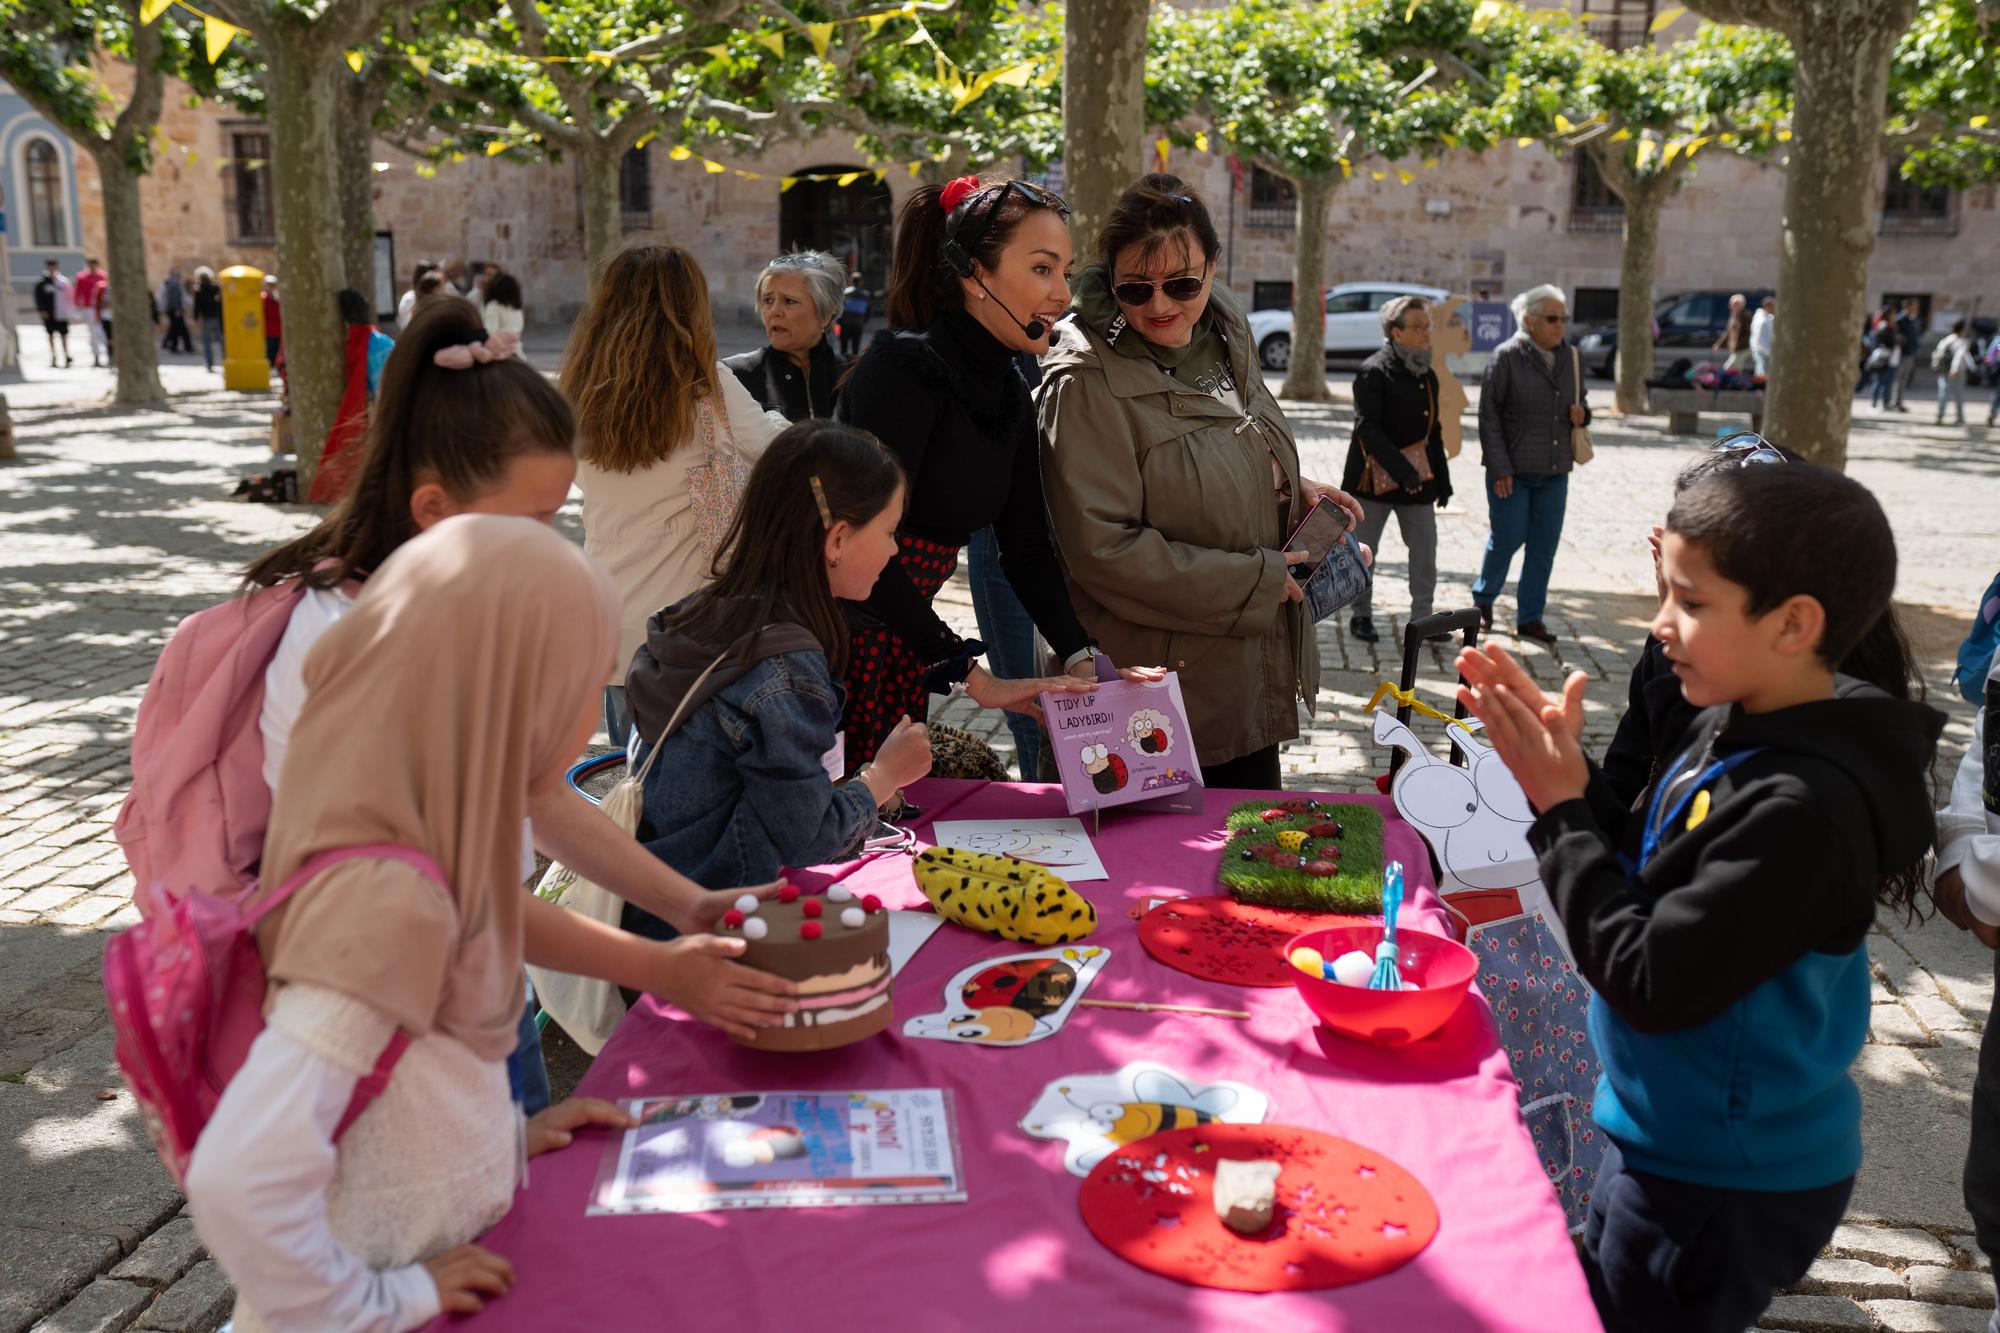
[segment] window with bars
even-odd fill
[[[224,173],[225,207],[232,242],[240,244],[275,244],[275,217],[270,165],[270,135],[262,126],[226,129],[229,152],[228,168]]]
[[[1259,167],[1253,167],[1250,181],[1249,204],[1245,219],[1247,226],[1276,229],[1291,229],[1296,227],[1296,189],[1287,179]]]
[[[56,145],[48,139],[38,137],[27,142],[24,153],[30,244],[35,247],[62,248],[68,245],[67,213],[60,156]]]
[[[1888,163],[1879,233],[1886,235],[1929,236],[1951,236],[1957,231],[1953,191],[1947,186],[1922,184],[1904,179],[1901,174],[1902,159],[1899,155]]]
[[[1622,49],[1647,44],[1651,37],[1651,27],[1656,15],[1656,0],[1582,0],[1580,12],[1588,32],[1603,44],[1613,49]]]
[[[619,191],[622,227],[625,231],[648,230],[652,227],[653,199],[651,161],[647,145],[628,150],[620,162]]]
[[[1573,169],[1568,231],[1583,233],[1622,232],[1625,208],[1623,200],[1608,186],[1591,152],[1579,150],[1572,154]]]

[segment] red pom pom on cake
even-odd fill
[[[780,888],[778,899],[781,903],[790,903],[800,899],[801,891],[795,886],[785,882]]]
[[[815,919],[821,917],[823,910],[823,905],[818,898],[810,898],[800,903],[800,909],[804,918]]]
[[[803,922],[800,928],[800,935],[802,939],[809,940],[819,939],[823,933],[821,924],[816,920],[807,919]]]
[[[722,918],[722,924],[729,927],[738,927],[742,925],[745,919],[744,913],[739,910],[733,908],[726,911]]]
[[[878,896],[870,894],[862,897],[860,901],[865,911],[872,913],[882,909],[882,905]]]

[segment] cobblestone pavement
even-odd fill
[[[129,878],[109,831],[125,782],[129,726],[159,645],[179,617],[228,595],[241,562],[311,521],[305,509],[242,505],[224,498],[237,477],[265,466],[269,400],[218,392],[215,378],[185,364],[166,367],[171,409],[144,414],[76,401],[108,384],[101,376],[9,387],[21,457],[0,465],[0,1328],[211,1330],[227,1312],[228,1283],[201,1251],[174,1187],[157,1163],[114,1069],[97,975],[105,937],[132,920]],[[1857,1069],[1866,1100],[1869,1153],[1846,1226],[1799,1294],[1783,1297],[1763,1322],[1773,1328],[1983,1330],[1994,1296],[1957,1191],[1978,1040],[1992,999],[1992,956],[1950,926],[1883,924],[1870,943],[1876,977],[1873,1035]],[[1575,667],[1590,673],[1589,736],[1600,746],[1609,735],[1651,604],[1645,530],[1665,509],[1672,475],[1697,446],[1661,435],[1656,421],[1599,426],[1599,459],[1574,480],[1549,621],[1563,639],[1554,653],[1529,645],[1523,655],[1545,681]],[[1879,491],[1896,524],[1904,562],[1899,592],[1934,683],[1944,682],[1966,608],[1997,564],[1987,516],[2000,506],[2000,433],[1940,430],[1906,419],[1858,422],[1852,471]],[[1377,683],[1398,669],[1388,645],[1360,645],[1332,622],[1322,628],[1323,675],[1317,713],[1283,756],[1290,785],[1350,791],[1366,787],[1385,760],[1368,742],[1361,709]],[[1465,606],[1486,529],[1474,466],[1463,459],[1456,478],[1462,497],[1441,515],[1439,607]],[[1346,406],[1295,409],[1310,474],[1336,481],[1351,416]],[[1377,620],[1401,632],[1402,553],[1393,534],[1382,557]],[[1954,764],[1969,736],[1970,713],[1945,686],[1935,697],[1952,713],[1944,765]],[[957,700],[942,713],[1012,753],[1004,726]],[[1447,661],[1428,653],[1419,688],[1449,707]],[[962,576],[944,594],[948,617],[971,625]],[[578,534],[574,506],[562,524]]]

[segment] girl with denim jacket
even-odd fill
[[[658,744],[666,747],[646,776],[640,840],[682,875],[753,873],[766,881],[782,870],[854,856],[876,826],[879,805],[930,770],[930,752],[923,724],[904,716],[870,762],[843,786],[834,785],[845,768],[845,744],[839,726],[851,636],[839,602],[864,600],[896,551],[907,486],[900,461],[869,433],[822,421],[805,421],[780,432],[757,463],[721,549],[714,583],[652,616],[626,681],[626,696],[645,756]],[[664,924],[628,906],[624,924],[642,934],[662,935]]]

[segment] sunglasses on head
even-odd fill
[[[1156,285],[1170,299],[1183,302],[1197,298],[1208,278],[1204,276],[1184,276],[1167,279]],[[1146,281],[1129,281],[1116,284],[1113,288],[1113,293],[1118,302],[1124,305],[1137,307],[1147,305],[1152,299],[1156,284]]]
[[[1746,431],[1739,431],[1718,439],[1711,447],[1711,451],[1731,453],[1742,452],[1742,456],[1736,460],[1739,466],[1749,466],[1754,464],[1781,463],[1788,461],[1783,453],[1757,433]]]

